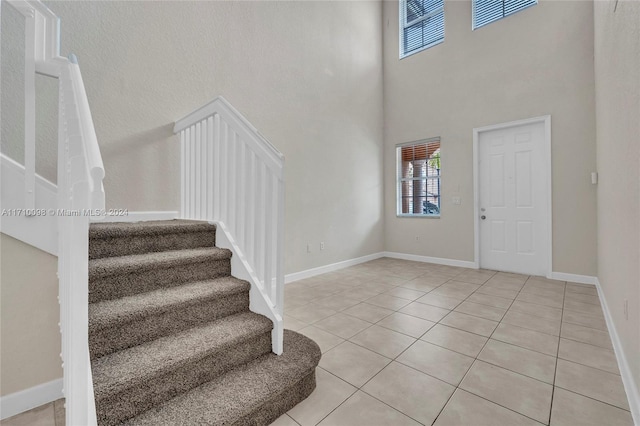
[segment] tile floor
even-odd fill
[[[493,426],[532,425],[633,425],[628,404],[595,287],[500,272],[467,269],[385,258],[289,284],[285,291],[285,327],[303,333],[316,341],[324,352],[317,371],[317,387],[311,396],[274,422],[275,426],[316,425],[368,426],[381,425]],[[61,400],[1,422],[3,426],[30,425],[60,425]]]
[[[467,269],[385,258],[289,284],[285,291],[285,327],[312,337],[324,351],[317,373],[317,388],[310,397],[278,419],[273,425],[342,425],[346,426],[399,425],[473,426],[528,425],[634,425],[595,287],[501,272]]]

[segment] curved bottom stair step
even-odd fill
[[[228,372],[212,381],[206,383],[153,408],[124,423],[131,426],[180,424],[185,425],[268,425],[287,411],[310,395],[315,388],[315,369],[321,357],[321,351],[314,341],[302,335],[286,329],[284,335],[284,351],[282,355],[268,354]]]

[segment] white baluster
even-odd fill
[[[272,253],[271,258],[273,282],[274,282],[273,287],[272,295],[271,299],[275,308],[277,306],[278,280],[278,234],[280,230],[278,220],[279,211],[278,200],[278,178],[271,171],[269,179],[271,181],[272,187],[270,192],[270,196],[273,201],[271,209],[272,213],[272,217],[271,244],[268,250]]]
[[[255,247],[254,243],[255,239],[255,228],[256,206],[257,199],[256,172],[256,157],[254,151],[249,151],[248,156],[247,187],[247,208],[245,222],[247,226],[245,242],[246,254],[250,264],[255,265]]]
[[[243,244],[246,231],[245,212],[246,208],[245,201],[245,195],[247,191],[245,175],[246,171],[246,146],[243,140],[239,138],[237,139],[238,149],[236,173],[236,181],[238,185],[238,188],[236,196],[237,204],[237,241],[242,244],[242,247],[247,247]]]
[[[209,189],[207,185],[209,181],[209,174],[211,171],[208,166],[209,156],[209,151],[211,151],[211,145],[209,145],[209,132],[211,132],[211,128],[209,127],[209,123],[206,119],[202,121],[202,157],[200,161],[202,169],[202,176],[200,176],[202,192],[202,196],[200,208],[200,217],[203,221],[207,219],[207,207],[209,204]]]
[[[220,216],[219,218],[222,222],[227,223],[228,201],[228,165],[228,126],[226,122],[221,120],[220,156],[220,197],[219,201],[220,207]]]
[[[228,213],[226,222],[230,230],[234,236],[237,235],[236,201],[238,197],[236,182],[236,174],[237,162],[236,155],[237,133],[230,129],[229,134],[229,139],[227,161],[229,167],[227,171],[228,179],[228,183],[227,185],[229,189],[227,200],[228,206]]]
[[[202,172],[201,165],[202,148],[201,131],[201,123],[196,123],[195,128],[195,154],[194,158],[195,168],[195,208],[193,218],[196,219],[201,219],[201,194],[202,196],[201,179]]]
[[[197,178],[196,175],[196,143],[195,124],[190,129],[190,141],[191,151],[189,161],[191,174],[190,175],[190,198],[189,202],[190,206],[190,213],[189,218],[191,219],[195,218],[196,210],[196,185],[195,183]]]
[[[207,182],[206,186],[207,196],[207,210],[206,219],[210,221],[214,220],[213,204],[214,202],[214,162],[213,164],[214,156],[214,144],[213,142],[215,129],[214,126],[214,118],[211,116],[207,118],[207,130],[208,128],[207,137],[207,157],[206,161],[207,167]]]
[[[283,156],[267,141],[230,105],[223,98],[218,98],[175,123],[174,131],[179,132],[190,127],[189,139],[185,136],[185,141],[196,141],[190,148],[188,142],[185,147],[189,158],[185,164],[189,171],[184,190],[186,203],[194,205],[190,215],[216,221],[227,226],[218,230],[227,233],[227,240],[240,260],[251,284],[258,289],[263,301],[255,305],[256,312],[269,316],[274,322],[273,351],[279,355],[282,351],[282,326],[284,275],[284,197]]]
[[[265,263],[265,258],[264,254],[266,247],[266,241],[265,236],[266,234],[265,219],[266,193],[265,188],[265,166],[263,162],[259,162],[257,175],[258,177],[258,195],[259,203],[256,210],[256,231],[257,239],[256,250],[257,254],[256,265],[256,269],[257,269],[264,288],[266,288]]]
[[[213,207],[214,211],[213,220],[220,220],[221,216],[221,208],[220,204],[221,196],[220,189],[221,181],[221,150],[220,152],[221,144],[221,128],[220,115],[216,114],[214,117],[214,153],[213,164],[214,170],[213,195]]]
[[[181,204],[180,217],[185,219],[186,215],[186,195],[187,197],[186,184],[187,181],[186,176],[187,171],[186,164],[186,155],[185,130],[180,132],[180,139],[181,155],[180,159],[181,175]]]
[[[265,236],[264,249],[262,253],[264,261],[265,290],[269,298],[272,305],[275,305],[275,299],[273,290],[272,271],[272,254],[273,256],[272,245],[273,237],[272,233],[274,230],[273,224],[274,218],[272,205],[273,201],[273,186],[270,171],[264,167],[265,195],[264,221],[265,225]]]
[[[183,159],[183,163],[185,170],[185,203],[184,218],[191,218],[191,193],[192,189],[191,184],[191,164],[190,160],[191,156],[191,129],[187,127],[184,131],[185,135],[185,156]]]
[[[277,283],[276,294],[276,311],[282,318],[284,305],[284,223],[285,191],[284,182],[282,179],[278,179],[277,186],[277,211],[276,250],[276,277]]]

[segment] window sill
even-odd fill
[[[432,219],[440,219],[441,215],[433,215],[413,214],[396,214],[396,217],[401,218],[413,218]]]

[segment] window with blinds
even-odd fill
[[[400,59],[428,48],[441,42],[444,40],[444,0],[400,0]]]
[[[497,20],[537,4],[538,0],[473,0],[472,3],[473,14],[472,19],[472,25],[474,30]]]
[[[432,138],[427,140],[396,145],[397,157],[397,216],[440,216],[440,205],[441,201],[440,186],[440,173],[441,169],[440,150],[440,138]]]

